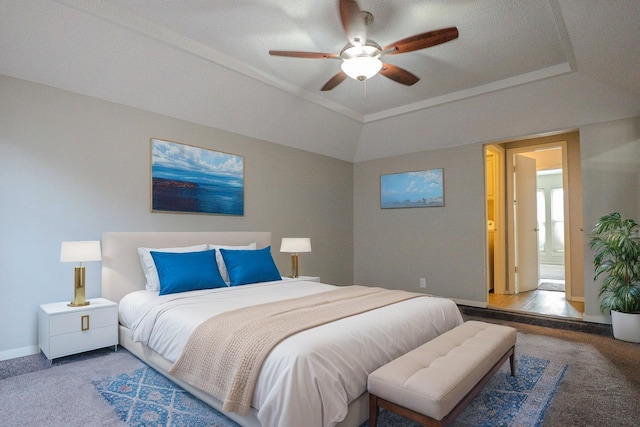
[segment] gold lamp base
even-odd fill
[[[74,300],[68,304],[68,306],[75,307],[81,306],[85,306],[90,304],[90,302],[85,300],[85,266],[75,267],[74,276]]]
[[[298,254],[294,252],[291,256],[292,273],[291,277],[293,278],[297,278],[299,277],[298,272]]]

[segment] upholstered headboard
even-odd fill
[[[128,293],[145,288],[145,279],[139,259],[137,248],[141,247],[162,248],[188,246],[206,243],[222,245],[245,245],[255,242],[258,248],[263,248],[271,245],[271,232],[104,232],[102,238],[102,297],[118,303],[122,297]]]

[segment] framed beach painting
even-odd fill
[[[161,212],[232,215],[240,216],[244,215],[244,158],[240,156],[159,139],[151,138],[151,176],[152,180],[151,197],[151,212]]]
[[[380,184],[381,192],[381,209],[387,209],[425,207],[440,207],[444,206],[444,170],[441,168],[423,171],[407,172],[382,175]]]

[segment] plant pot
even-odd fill
[[[611,310],[612,325],[614,338],[625,341],[636,343],[640,343],[640,313],[625,313]]]

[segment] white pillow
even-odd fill
[[[153,258],[150,251],[161,252],[183,253],[186,252],[196,252],[208,250],[207,244],[198,245],[187,247],[165,248],[153,249],[155,248],[146,248],[142,247],[138,248],[138,252],[141,264],[146,280],[146,290],[157,292],[159,292],[160,287],[159,278]]]
[[[224,281],[229,285],[230,281],[229,275],[221,253],[219,249],[238,250],[257,250],[257,243],[250,243],[249,245],[243,246],[233,246],[210,244],[208,245],[208,249],[214,249],[216,250],[215,254],[218,267],[220,273]]]

